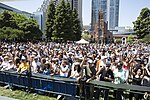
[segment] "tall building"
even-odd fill
[[[82,25],[82,0],[67,0],[70,2],[72,10],[73,9],[75,8],[77,10],[79,19]]]
[[[16,13],[24,15],[28,18],[32,18],[33,16],[33,14],[23,11],[17,9],[2,3],[0,3],[0,13],[4,12],[5,11],[9,11],[16,12]]]
[[[116,28],[114,27],[118,27],[119,17],[119,0],[107,0],[107,10],[108,14],[107,12],[107,18],[109,30],[112,30]]]
[[[96,23],[98,20],[98,12],[101,11],[104,13],[104,21],[107,22],[108,20],[108,27],[109,31],[111,29],[115,29],[115,27],[118,27],[119,11],[119,0],[92,0],[92,9],[91,24],[91,30],[94,30],[94,28],[96,24]]]

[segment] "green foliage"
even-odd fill
[[[0,87],[0,95],[3,96],[4,96],[17,99],[18,100],[58,100],[56,98],[52,97],[50,97],[42,95],[36,94],[36,95],[33,93],[29,93],[19,90],[15,90],[11,91],[8,89],[6,89],[2,87]]]
[[[131,34],[130,34],[127,39],[127,42],[132,43],[134,42],[134,36]]]
[[[72,41],[79,40],[81,37],[81,28],[80,21],[79,21],[77,12],[74,10],[73,12],[70,6],[70,3],[68,1],[62,0],[60,4],[55,8],[54,8],[54,4],[50,3],[47,16],[46,27],[46,33],[47,39],[51,39],[55,41],[63,41],[74,40]],[[55,9],[55,11],[51,10],[53,9]]]
[[[22,41],[31,40],[40,39],[42,37],[42,33],[39,29],[39,27],[36,21],[32,19],[29,18],[29,19],[24,16],[13,12],[5,11],[1,14],[0,15],[0,39],[3,40],[8,40],[10,41],[15,40]]]
[[[55,6],[53,2],[54,1],[50,2],[48,9],[47,16],[46,24],[46,28],[45,32],[46,30],[46,35],[47,39],[50,39],[51,41],[52,34],[54,30],[53,30],[55,15]]]
[[[58,40],[64,39],[64,36],[63,38],[65,31],[64,33],[64,28],[63,30],[65,23],[66,25],[65,20],[66,20],[65,17],[65,2],[66,1],[62,0],[62,2],[57,6],[55,14],[55,18],[54,23],[55,23],[53,27],[54,30],[52,35],[53,39]]]
[[[21,37],[23,33],[23,31],[22,30],[14,29],[10,27],[4,27],[0,29],[0,39],[2,40],[3,39],[11,41],[17,39],[21,38]]]
[[[133,21],[134,27],[134,31],[136,32],[139,39],[144,38],[144,36],[150,33],[150,9],[146,8],[143,8],[141,11],[139,16],[138,16],[136,21],[134,23]]]
[[[115,43],[122,43],[122,39],[117,39],[116,38]]]
[[[5,27],[7,27],[18,28],[18,27],[14,18],[12,14],[12,12],[4,11],[0,16],[0,21],[1,25],[0,23],[0,28]]]
[[[91,39],[91,35],[89,34],[82,34],[82,38],[88,41]]]
[[[78,16],[78,14],[75,8],[72,13],[73,25],[73,34],[74,38],[72,38],[76,41],[81,39],[81,33],[82,35],[80,20],[79,22]]]
[[[25,21],[21,24],[20,25],[21,30],[25,31],[24,32],[23,36],[23,40],[27,40],[25,39],[32,40],[37,40],[41,39],[42,33],[40,30],[38,25],[35,20],[31,19],[29,19]]]
[[[72,26],[73,28],[73,24],[72,20],[73,22],[72,15],[72,11],[70,6],[70,2],[69,4],[68,0],[67,1],[66,5],[65,5],[66,7],[65,11],[66,9],[66,20],[65,18],[66,22],[64,29],[65,28],[66,29],[66,33],[64,34],[66,39],[65,41],[68,40],[72,40],[74,38],[73,35],[73,31]]]
[[[140,41],[144,43],[149,43],[150,45],[150,34],[148,34]]]

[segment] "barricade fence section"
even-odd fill
[[[76,80],[74,79],[64,78],[60,77],[56,76],[58,77],[53,76],[53,77],[45,75],[39,74],[32,74],[32,76],[24,74],[19,74],[15,72],[4,71],[0,71],[0,83],[9,84],[9,85],[16,86],[24,88],[32,89],[44,92],[46,92],[60,94],[68,96],[74,96],[75,98],[76,94],[76,86],[77,88]]]
[[[88,83],[82,81],[78,83],[76,79],[66,78],[58,76],[49,76],[41,74],[34,74],[30,75],[29,73],[27,74],[20,74],[13,71],[0,71],[0,83],[8,84],[12,86],[16,86],[24,88],[31,89],[44,92],[51,93],[59,94],[67,96],[72,96],[80,99],[89,100],[95,100],[94,95],[95,88],[103,90],[114,90],[112,91],[120,90],[125,91],[130,93],[145,94],[145,93],[149,94],[150,92],[150,87],[142,86],[131,85],[125,84],[116,84],[108,82],[100,81],[94,81],[96,80],[91,81]]]

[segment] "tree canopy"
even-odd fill
[[[15,40],[21,41],[32,40],[41,39],[42,35],[42,33],[40,29],[39,30],[39,26],[36,21],[37,20],[35,20],[31,18],[26,18],[24,15],[18,14],[14,12],[5,11],[1,14],[0,15],[0,39],[3,40],[7,40],[11,41],[13,40],[17,41]]]
[[[137,36],[139,39],[144,38],[145,35],[150,34],[150,9],[147,8],[143,8],[140,13],[140,14],[137,18],[135,22],[133,22],[134,26],[134,31],[136,32]]]
[[[47,39],[51,39],[55,41],[66,41],[70,40],[75,41],[80,39],[81,37],[81,26],[80,21],[79,21],[77,12],[72,10],[70,6],[70,3],[68,1],[62,0],[60,4],[57,5],[59,6],[54,7],[54,6],[53,2],[50,3],[49,8],[47,14],[46,29],[46,33]],[[51,10],[52,9],[54,10]]]
[[[45,30],[47,39],[50,39],[51,41],[52,34],[54,30],[53,30],[55,15],[55,6],[53,1],[51,2],[50,3],[48,9],[46,23],[46,29]]]
[[[74,38],[73,38],[76,42],[76,40],[80,40],[82,32],[81,29],[82,31],[80,20],[78,18],[78,14],[75,8],[72,13],[72,18],[73,16],[72,20],[73,18],[73,34]]]

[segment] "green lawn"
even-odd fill
[[[52,97],[45,96],[37,94],[36,95],[33,93],[29,93],[19,90],[15,90],[11,91],[10,89],[6,89],[2,87],[0,87],[0,95],[3,96],[14,98],[20,100],[56,100],[56,98]]]

